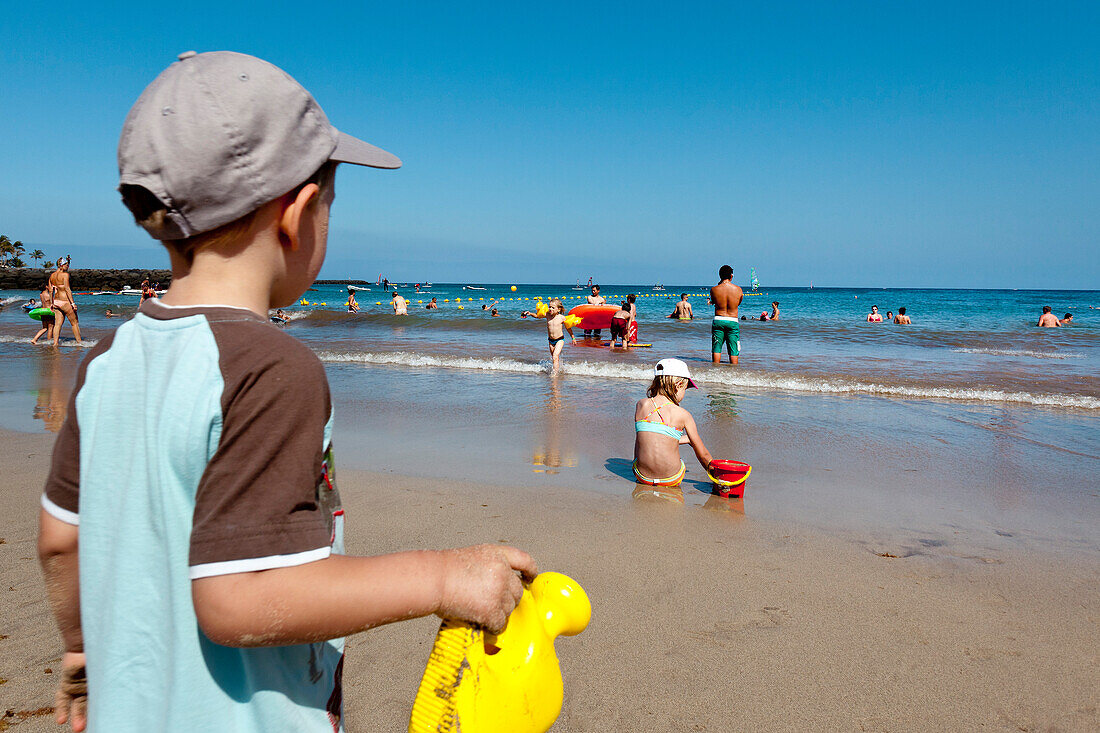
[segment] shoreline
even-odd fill
[[[532,552],[542,568],[575,576],[593,600],[593,620],[588,631],[557,642],[565,680],[565,706],[554,730],[968,730],[985,726],[1027,729],[1092,730],[1100,725],[1095,642],[1100,614],[1100,566],[1089,552],[1076,557],[1029,548],[984,548],[966,558],[943,544],[912,542],[902,533],[825,532],[742,514],[734,502],[721,511],[653,505],[563,485],[534,490],[339,468],[336,476],[348,517],[347,550],[360,554],[505,541]],[[0,639],[0,690],[16,717],[50,705],[59,649],[33,552],[37,503],[54,436],[0,431],[0,456],[10,472],[0,508],[0,572],[5,593],[5,639]],[[439,620],[427,618],[373,630],[350,640],[345,678],[345,705],[348,731],[403,729]],[[58,730],[46,714],[8,720],[13,731]]]

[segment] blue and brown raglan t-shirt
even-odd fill
[[[331,451],[332,411],[326,376],[319,360],[308,348],[249,310],[224,306],[174,307],[149,299],[134,318],[95,346],[81,366],[64,426],[58,436],[42,505],[54,518],[78,526],[81,611],[89,685],[89,722],[93,731],[341,731],[343,640],[267,648],[229,648],[212,643],[199,629],[191,598],[192,579],[299,565],[342,552],[343,515],[335,487]]]

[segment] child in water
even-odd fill
[[[685,444],[691,445],[701,465],[709,471],[712,457],[699,436],[694,419],[688,411],[679,406],[688,388],[696,388],[686,364],[679,359],[667,358],[659,361],[654,368],[654,378],[647,391],[647,397],[637,402],[635,410],[635,425],[636,435],[633,470],[637,483],[652,487],[679,487],[687,467],[679,456],[679,446]]]
[[[565,325],[564,308],[562,301],[556,298],[549,301],[548,309],[546,315],[546,323],[548,331],[548,340],[549,348],[552,359],[552,370],[557,371],[560,367],[560,356],[564,343],[563,327],[569,333],[572,343],[577,344],[571,328]]]

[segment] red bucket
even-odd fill
[[[711,463],[708,475],[711,480],[718,488],[719,496],[733,496],[738,497],[743,496],[748,477],[751,472],[751,466],[746,463],[734,460],[714,459]]]

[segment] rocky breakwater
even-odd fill
[[[129,269],[70,269],[70,282],[73,292],[82,292],[104,290],[118,291],[127,286],[137,288],[146,279],[153,283],[158,283],[162,289],[167,287],[171,280],[171,270]],[[53,269],[29,268],[0,268],[0,290],[24,290],[39,291],[46,282]]]

